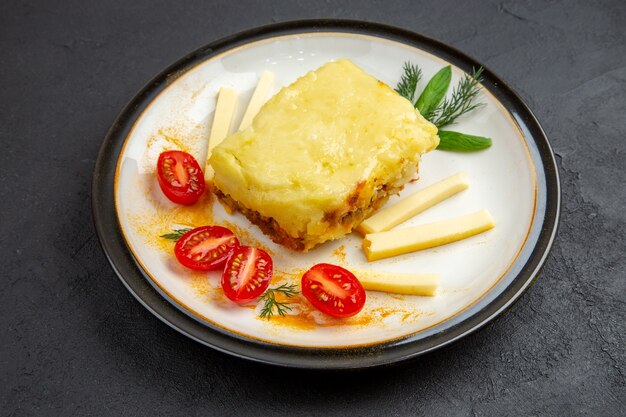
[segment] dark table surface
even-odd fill
[[[511,415],[614,416],[626,414],[626,227],[626,1],[387,1],[383,2],[235,1],[74,1],[58,2],[5,0],[0,3],[0,236],[3,273],[0,289],[0,415],[353,415],[504,416]],[[562,221],[558,239],[537,282],[502,318],[456,345],[402,366],[365,372],[329,373],[274,368],[230,357],[185,338],[156,319],[129,294],[110,268],[93,231],[90,203],[91,174],[102,138],[126,102],[154,75],[191,50],[237,31],[272,22],[317,16],[370,20],[401,26],[443,41],[473,56],[513,86],[536,113],[556,151],[563,189]]]

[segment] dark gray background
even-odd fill
[[[501,416],[514,415],[625,416],[626,268],[625,254],[626,1],[389,1],[380,2],[238,1],[73,1],[59,2],[3,0],[0,4],[0,246],[3,272],[0,288],[0,415],[354,415]],[[563,186],[562,222],[556,245],[536,283],[507,314],[482,331],[447,349],[398,367],[367,372],[330,374],[273,368],[226,356],[185,338],[156,319],[127,292],[109,266],[95,236],[90,215],[90,181],[98,149],[107,130],[126,102],[154,75],[186,53],[216,39],[258,25],[305,17],[335,17],[371,20],[397,25],[443,41],[474,57],[511,84],[534,110],[555,148]]]

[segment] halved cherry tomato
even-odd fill
[[[175,203],[179,204],[188,205],[197,201],[204,191],[205,187],[204,176],[201,168],[193,156],[185,152],[173,150],[161,153],[157,163],[157,175],[160,187],[166,197]]]
[[[254,300],[263,294],[269,286],[273,271],[273,263],[269,254],[262,250],[254,247],[244,246],[240,246],[233,251],[226,264],[221,281],[222,288],[225,294],[229,299],[238,303],[244,303]]]
[[[349,271],[336,265],[321,263],[314,266],[303,275],[301,282],[302,293],[314,307],[329,315],[340,318],[344,318],[352,316],[358,313],[363,308],[366,298],[366,294],[364,288],[355,276]]]
[[[177,242],[174,249],[175,254],[180,263],[189,268],[196,270],[209,270],[216,269],[223,266],[234,249],[239,246],[239,241],[229,229],[219,226],[202,226],[194,229],[184,234]]]

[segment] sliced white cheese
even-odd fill
[[[248,127],[251,123],[253,119],[257,114],[267,98],[274,85],[274,74],[269,71],[264,71],[261,75],[259,81],[241,121],[239,128],[240,131]]]
[[[363,241],[363,248],[368,260],[373,261],[442,245],[467,238],[495,227],[495,223],[488,210],[482,210],[465,216],[421,225],[409,228],[370,234],[366,235]]]
[[[415,193],[392,205],[381,210],[362,222],[356,229],[362,234],[382,232],[388,230],[420,213],[457,193],[468,188],[469,182],[467,175],[463,173],[457,173],[426,188]]]
[[[440,281],[440,276],[436,274],[423,274],[403,273],[369,270],[351,270],[361,283],[366,290],[379,291],[400,294],[427,296],[433,296],[435,293]]]
[[[234,89],[222,87],[219,92],[212,126],[208,145],[204,173],[206,181],[211,181],[213,177],[214,171],[208,161],[211,155],[213,148],[223,141],[229,133],[234,112],[236,108],[238,95]]]

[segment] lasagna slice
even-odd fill
[[[341,238],[386,202],[389,196],[399,192],[417,171],[421,155],[438,146],[437,128],[422,117],[409,101],[397,94],[393,89],[369,75],[348,60],[327,63],[318,69],[308,73],[280,91],[263,106],[249,127],[228,137],[212,151],[210,163],[214,169],[213,190],[224,204],[232,210],[241,212],[275,242],[298,251],[306,251],[326,241]]]

